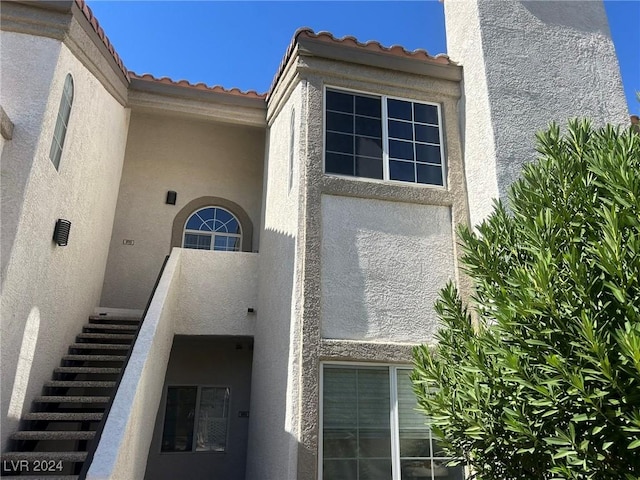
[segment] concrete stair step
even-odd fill
[[[118,340],[133,341],[136,335],[132,334],[106,333],[84,333],[77,335],[76,340]]]
[[[139,326],[136,325],[122,324],[106,324],[94,323],[84,324],[83,330],[93,330],[116,331],[126,331],[135,332]]]
[[[16,440],[92,440],[95,436],[95,431],[18,431],[11,435],[11,439]]]
[[[46,460],[76,462],[81,462],[85,460],[87,455],[87,451],[75,452],[69,451],[63,452],[31,451],[26,452],[6,452],[2,454],[2,458],[3,462],[26,460],[30,461],[37,460]]]
[[[62,356],[62,360],[69,361],[94,361],[117,362],[124,362],[127,356],[109,355],[78,355],[70,354]]]
[[[71,396],[61,395],[59,396],[53,395],[49,396],[39,396],[34,399],[34,402],[39,403],[108,403],[111,397],[107,396]]]
[[[32,421],[69,422],[80,422],[78,421],[92,422],[101,421],[103,416],[103,412],[32,412],[24,415],[22,419]]]
[[[122,370],[121,368],[97,367],[58,367],[54,369],[54,373],[59,374],[119,374]]]
[[[89,323],[104,323],[127,324],[132,324],[136,325],[140,323],[141,319],[140,317],[120,316],[108,316],[96,315],[89,316]]]
[[[69,348],[71,350],[128,350],[132,347],[130,344],[118,344],[96,343],[72,343]]]
[[[54,381],[46,381],[43,386],[53,388],[76,388],[74,387],[83,388],[111,388],[115,387],[116,383],[115,381]]]

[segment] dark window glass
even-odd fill
[[[325,169],[327,173],[331,173],[347,175],[354,175],[354,159],[353,155],[347,155],[327,152],[325,156]]]
[[[348,114],[344,114],[331,112],[327,112],[326,118],[327,124],[327,131],[334,131],[346,133],[353,133],[353,116]]]
[[[331,110],[349,113],[353,113],[354,95],[333,91],[327,90],[326,94],[327,110]]]
[[[323,463],[323,480],[334,480],[338,479],[343,480],[358,480],[358,469],[357,460],[325,460]]]
[[[196,387],[169,387],[167,393],[167,399],[165,415],[161,450],[169,452],[172,451],[192,451],[192,446],[197,389]]]
[[[402,139],[413,140],[413,124],[408,122],[389,120],[388,123],[388,134],[390,138],[397,138]]]
[[[419,162],[424,162],[428,163],[441,164],[441,154],[440,147],[438,146],[425,145],[421,144],[416,144],[416,160]]]
[[[390,138],[389,143],[389,156],[393,158],[410,160],[414,160],[414,152],[413,154],[414,146],[412,142],[392,140]]]
[[[364,117],[355,116],[355,133],[357,134],[369,136],[374,137],[382,137],[381,123],[379,119],[375,119]]]
[[[381,118],[381,99],[377,98],[361,96],[355,96],[355,113],[359,115],[363,115],[377,118]]]
[[[442,171],[441,167],[437,166],[428,165],[417,163],[417,183],[436,185],[443,185],[442,176]]]
[[[382,144],[382,139],[377,137],[377,139],[365,137],[356,137],[356,154],[371,157],[382,159],[383,155]]]
[[[415,178],[414,163],[408,162],[397,161],[389,160],[389,167],[390,179],[394,180],[411,182],[415,182]]]
[[[184,248],[198,249],[209,250],[211,245],[211,236],[206,234],[202,235],[185,233]]]
[[[326,137],[326,149],[327,151],[343,153],[353,153],[353,145],[354,139],[352,135],[347,135],[327,132]]]
[[[392,99],[388,99],[387,105],[389,118],[402,119],[412,121],[412,106],[411,102],[404,101]]]
[[[414,111],[415,115],[414,119],[416,122],[427,123],[435,125],[438,125],[438,118],[437,107],[433,105],[426,105],[422,104],[414,103]]]
[[[356,168],[355,175],[361,177],[380,179],[384,178],[383,177],[383,164],[382,159],[375,159],[367,157],[356,157]]]
[[[439,131],[438,127],[428,126],[423,125],[415,124],[415,140],[417,141],[438,144],[440,143],[439,135]]]

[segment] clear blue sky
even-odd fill
[[[353,35],[361,41],[376,40],[386,46],[399,44],[410,50],[423,47],[431,54],[446,53],[443,4],[435,0],[421,1],[296,1],[223,2],[195,1],[132,1],[88,0],[89,5],[128,69],[140,74],[150,73],[158,77],[167,76],[175,80],[185,79],[192,82],[266,92],[296,29],[302,26],[309,26],[315,31],[328,30],[336,36]],[[640,0],[606,0],[605,5],[620,66],[629,108],[632,113],[640,113],[640,104],[635,98],[635,91],[640,91]]]

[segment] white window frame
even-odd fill
[[[59,108],[57,112],[56,121],[52,137],[52,141],[49,154],[49,159],[57,170],[59,170],[66,136],[73,106],[73,102],[75,93],[75,86],[72,74],[68,73],[65,77]]]
[[[226,454],[229,450],[229,441],[232,398],[232,390],[230,385],[211,385],[189,384],[172,384],[166,386],[165,393],[165,398],[162,421],[162,430],[160,436],[160,454],[164,455],[167,454],[171,455],[180,454]],[[191,450],[179,451],[162,451],[162,442],[164,437],[165,421],[167,411],[168,395],[169,388],[197,388],[196,395],[193,424],[192,443]],[[201,402],[201,394],[202,390],[207,388],[228,389],[229,395],[227,410],[225,444],[225,449],[221,451],[213,450],[197,450],[197,440],[198,424]]]
[[[410,365],[393,365],[382,363],[354,362],[326,361],[320,363],[319,398],[319,423],[318,446],[318,480],[323,480],[323,462],[324,454],[323,450],[324,430],[324,380],[325,366],[334,366],[346,368],[373,367],[383,367],[387,368],[389,373],[390,395],[390,406],[389,410],[390,418],[391,442],[392,480],[401,480],[400,445],[400,432],[399,430],[397,376],[398,370],[411,370],[414,368]],[[433,455],[433,450],[431,450],[430,460],[451,460],[451,457],[438,457]]]
[[[207,235],[211,237],[210,249],[196,249],[194,250],[213,251],[220,251],[237,252],[242,251],[242,224],[236,215],[226,208],[216,205],[209,205],[197,209],[187,216],[182,231],[182,237],[181,248],[194,249],[190,247],[185,247],[186,234],[199,235]],[[196,214],[201,211],[206,210],[211,208],[225,211],[233,217],[239,226],[240,232],[239,234],[212,231],[187,229],[187,225],[190,219]],[[215,250],[215,239],[216,235],[238,239],[238,246],[237,250]]]
[[[447,166],[442,117],[442,109],[441,104],[422,100],[386,95],[325,84],[323,90],[323,106],[322,110],[323,118],[323,144],[322,155],[323,163],[322,168],[325,175],[333,176],[361,181],[397,184],[406,186],[408,185],[427,188],[447,189]],[[367,177],[362,177],[354,175],[345,175],[337,173],[327,172],[326,167],[327,123],[326,119],[327,111],[327,90],[331,90],[356,95],[361,95],[371,97],[376,97],[381,99],[381,116],[383,159],[383,178],[379,179]],[[442,179],[443,185],[430,184],[398,180],[390,179],[389,166],[389,146],[387,101],[388,99],[434,106],[437,108],[438,117],[439,143],[441,159]]]

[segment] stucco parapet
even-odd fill
[[[13,133],[14,126],[8,115],[6,113],[4,109],[0,105],[0,132],[3,138],[11,141]]]
[[[248,98],[221,93],[184,88],[180,86],[132,79],[128,99],[128,106],[134,111],[143,111],[183,115],[194,118],[201,118],[228,123],[259,127],[266,127],[266,105],[263,98]]]
[[[300,56],[297,65],[297,70],[303,78],[314,76],[322,78],[323,83],[385,95],[413,98],[417,100],[434,101],[443,101],[447,98],[459,99],[461,95],[460,80],[445,79],[419,72],[406,72],[354,63],[346,61],[337,61],[329,59]]]
[[[391,183],[347,178],[328,175],[323,175],[321,182],[321,194],[382,200],[425,205],[453,206],[454,196],[452,192],[442,188],[417,186],[409,184]]]
[[[3,31],[8,31],[52,38],[59,40],[63,40],[67,30],[71,21],[71,1],[59,2],[20,2],[8,0],[2,2],[2,7],[0,11],[0,26]]]
[[[319,356],[321,361],[366,361],[388,363],[400,363],[404,364],[412,362],[412,350],[415,344],[393,343],[381,343],[350,340],[322,339],[320,346],[320,352]]]

